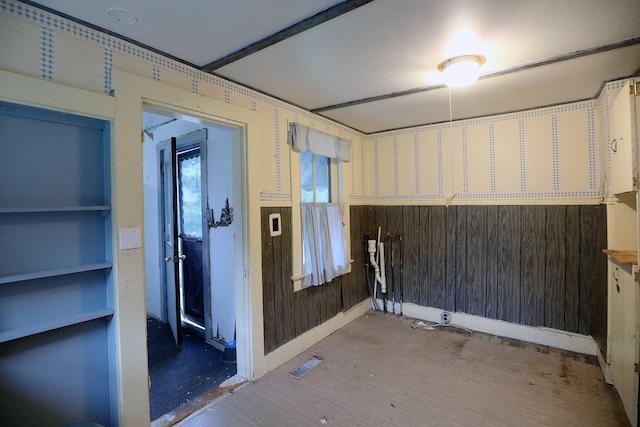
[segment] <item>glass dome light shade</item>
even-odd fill
[[[450,87],[462,87],[467,86],[475,82],[478,78],[480,74],[480,67],[486,60],[484,56],[478,55],[464,55],[456,57],[450,58],[442,62],[437,68],[443,73],[445,83]]]

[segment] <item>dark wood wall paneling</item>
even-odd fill
[[[365,234],[371,231],[370,222],[372,216],[371,212],[372,208],[367,206],[353,206],[350,208],[351,238],[351,256],[353,260],[351,267],[351,273],[341,277],[342,281],[342,287],[343,309],[346,310],[353,307],[368,297],[366,278],[364,274],[365,255],[365,244],[363,239]]]
[[[292,279],[292,253],[291,208],[286,207],[266,208],[261,208],[262,267],[265,353],[269,353],[283,344],[330,319],[341,311],[349,309],[368,297],[363,267],[363,256],[360,250],[353,251],[355,256],[353,267],[356,271],[335,279],[331,282],[318,287],[311,287],[294,293]],[[369,207],[353,207],[351,212],[352,230],[352,245],[361,245],[364,232],[368,227]],[[269,216],[273,213],[280,213],[282,232],[280,236],[273,237],[269,236]]]
[[[371,231],[381,227],[403,235],[404,269],[404,301],[450,311],[460,312],[532,326],[544,326],[593,336],[602,348],[606,348],[606,280],[607,260],[601,250],[606,247],[606,210],[604,206],[537,206],[376,206],[374,219],[369,222]]]
[[[604,206],[388,206],[351,206],[350,211],[352,272],[324,285],[293,293],[291,249],[291,208],[262,208],[263,275],[265,332],[265,352],[269,352],[297,336],[368,298],[364,264],[367,257],[365,235],[376,238],[378,227],[382,227],[383,241],[387,242],[386,255],[388,288],[403,281],[404,301],[455,312],[460,312],[532,326],[544,326],[593,336],[602,348],[606,349],[607,261],[601,250],[606,247],[606,210]],[[282,219],[283,235],[272,239],[268,232],[268,214],[280,212]],[[386,232],[402,235],[402,242],[389,245]],[[396,268],[391,270],[392,249]]]

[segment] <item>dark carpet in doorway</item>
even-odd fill
[[[224,353],[205,343],[203,339],[195,334],[187,331],[183,332],[181,349],[177,349],[168,324],[164,324],[149,317],[147,326],[148,334],[149,374],[151,378],[150,401],[150,412],[152,421],[199,396],[201,394],[217,386],[236,373],[236,365],[223,362]]]

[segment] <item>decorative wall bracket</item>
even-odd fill
[[[225,206],[222,210],[221,215],[219,221],[215,221],[214,209],[207,209],[207,223],[209,228],[225,227],[230,225],[233,221],[233,207],[230,207],[228,197],[226,200]]]

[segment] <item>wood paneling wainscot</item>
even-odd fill
[[[363,270],[357,275],[349,273],[321,286],[306,288],[294,293],[291,278],[293,274],[292,262],[292,222],[291,207],[266,207],[261,209],[262,268],[265,353],[270,352],[312,328],[319,325],[333,317],[341,311],[349,309],[368,297]],[[363,229],[369,226],[363,222],[368,216],[368,207],[354,207],[352,211],[352,236],[361,235]],[[281,236],[271,237],[269,231],[269,216],[273,213],[280,213],[282,232]],[[358,249],[355,263],[361,266],[364,261]],[[358,240],[354,238],[353,244],[359,245]]]
[[[370,206],[369,232],[375,233],[379,225],[384,234],[388,231],[402,235],[404,301],[454,312],[460,312],[532,326],[543,326],[593,336],[602,348],[606,348],[607,289],[606,284],[607,258],[601,251],[606,245],[606,210],[604,206],[536,206]]]
[[[402,253],[402,275],[396,267],[394,279],[396,284],[403,280],[404,301],[454,312],[461,312],[525,325],[549,327],[593,336],[604,351],[606,344],[607,290],[606,286],[607,260],[601,250],[606,247],[606,210],[604,206],[354,206],[350,207],[352,271],[327,284],[294,293],[292,282],[291,208],[262,208],[263,286],[265,349],[267,353],[343,311],[356,305],[368,297],[367,282],[364,274],[366,259],[366,236],[376,239],[378,227],[382,227],[382,237],[389,233],[402,235],[402,243],[393,246],[397,266]],[[268,215],[272,213],[280,213],[282,218],[282,236],[269,237]],[[388,249],[385,260],[389,266],[391,254]],[[387,280],[391,280],[389,268]]]

